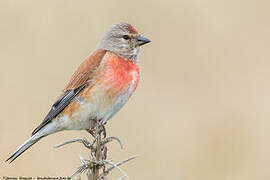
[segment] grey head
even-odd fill
[[[150,42],[150,40],[144,37],[131,25],[127,23],[121,22],[119,23],[114,25],[104,34],[97,47],[99,49],[104,49],[112,52],[116,54],[125,59],[134,61],[136,64],[141,48],[141,46],[145,44]]]

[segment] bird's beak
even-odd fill
[[[152,42],[150,40],[140,35],[141,36],[138,36],[136,43],[138,46],[141,46],[150,42]]]

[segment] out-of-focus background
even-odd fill
[[[193,180],[270,180],[269,166],[270,162],[270,36],[269,5],[268,1],[210,0],[171,0],[163,1],[151,0],[123,1],[49,0],[45,1],[27,0],[22,1],[8,0],[0,0],[0,92],[1,96],[0,157],[0,175],[14,177],[70,176],[80,164],[79,156],[88,157],[88,152],[81,144],[74,144],[54,150],[54,145],[69,139],[81,137],[89,137],[88,133],[71,131],[58,133],[43,139],[10,165],[4,162],[9,155],[30,136],[31,132],[43,119],[52,104],[76,68],[94,49],[101,36],[111,25],[120,21],[125,21],[132,24],[153,42],[144,46],[140,57],[141,81],[135,94],[123,109],[111,119],[107,125],[107,134],[117,136],[124,142],[125,148],[122,152],[116,143],[109,144],[109,159],[122,160],[137,153],[140,157],[122,166],[131,179],[150,179],[157,180],[170,179]],[[120,175],[117,171],[110,176],[113,180]]]

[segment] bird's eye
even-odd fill
[[[131,38],[127,35],[124,35],[122,38],[126,40],[130,39]]]

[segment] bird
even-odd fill
[[[65,130],[85,130],[90,132],[97,122],[104,124],[116,113],[124,106],[137,87],[140,77],[139,64],[139,56],[142,46],[150,42],[150,40],[142,35],[135,27],[128,23],[124,22],[116,23],[106,31],[99,42],[95,50],[81,63],[68,82],[42,122],[32,133],[31,137],[24,142],[6,161],[11,163],[29,148],[43,138],[54,133]]]

